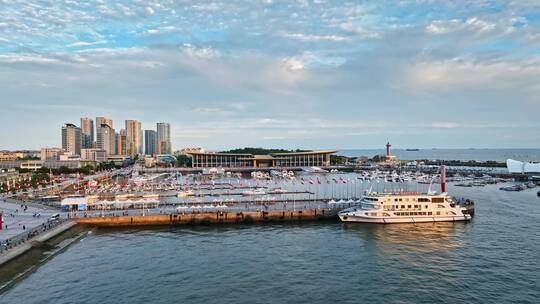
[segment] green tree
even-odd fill
[[[330,155],[330,161],[331,165],[340,165],[345,164],[348,160],[349,158],[345,156],[335,155]]]
[[[192,165],[192,158],[186,155],[178,155],[177,157],[177,161],[176,165],[179,167],[191,167]]]

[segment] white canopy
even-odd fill
[[[86,197],[66,197],[68,198],[64,198],[61,202],[61,206],[77,206],[81,204],[86,204]]]

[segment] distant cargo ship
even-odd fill
[[[413,149],[406,149],[406,151],[419,151],[419,149],[415,148],[411,148]]]

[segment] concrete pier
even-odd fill
[[[284,222],[324,220],[338,220],[337,211],[329,209],[309,209],[295,211],[291,210],[277,211],[279,210],[267,211],[222,212],[192,213],[184,214],[180,213],[176,214],[125,216],[95,217],[79,218],[73,220],[78,224],[103,227],[130,226],[159,225],[171,225],[222,224],[245,223],[280,222]]]

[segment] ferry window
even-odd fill
[[[401,208],[405,208],[405,205],[401,205]]]
[[[404,200],[407,202],[410,200],[407,198]]]
[[[426,210],[428,207],[428,205],[425,205]]]
[[[432,212],[428,212],[428,215],[432,215]]]
[[[396,198],[393,200],[396,202],[399,200]]]
[[[401,198],[399,200],[400,202],[403,201]]]
[[[444,202],[444,198],[440,197],[434,197],[433,199],[432,197],[432,202],[436,203],[440,203]]]
[[[407,208],[411,208],[411,205],[408,205]]]
[[[437,210],[436,215],[440,215],[440,212],[438,211]]]

